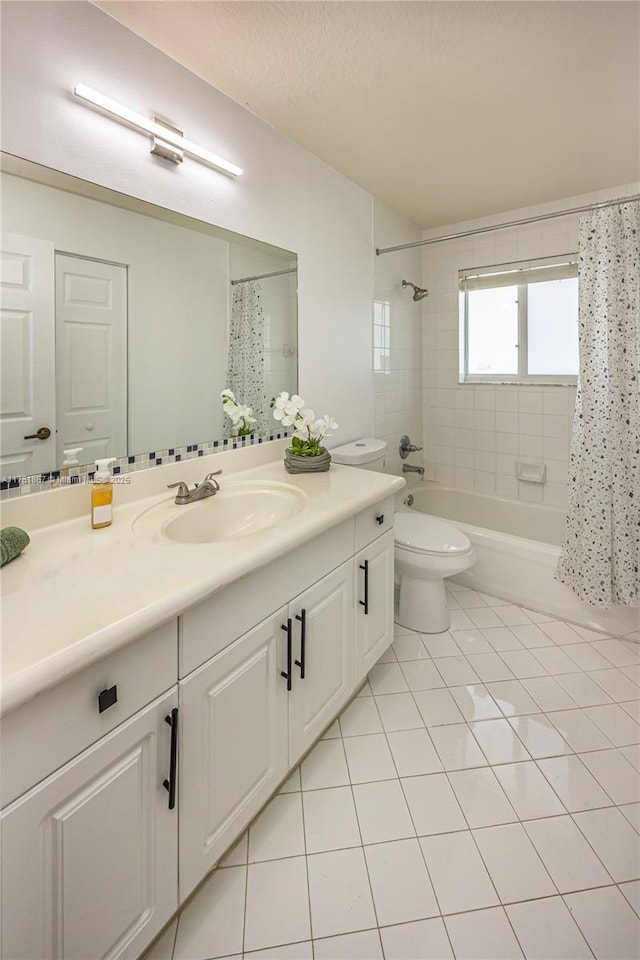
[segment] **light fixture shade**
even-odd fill
[[[81,82],[74,87],[74,94],[81,99],[123,120],[129,124],[174,146],[191,156],[211,166],[220,171],[236,177],[241,176],[243,172],[242,168],[218,156],[195,143],[171,131],[165,126],[140,114]]]

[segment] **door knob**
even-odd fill
[[[33,439],[44,440],[48,439],[51,435],[51,430],[47,427],[40,427],[35,434],[29,435],[24,436],[24,439]]]

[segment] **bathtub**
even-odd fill
[[[565,512],[561,509],[522,502],[446,487],[426,481],[406,488],[397,498],[403,503],[410,493],[414,498],[412,509],[449,520],[466,533],[476,549],[477,561],[474,567],[453,579],[459,583],[479,591],[610,634],[621,635],[638,630],[638,609],[621,607],[604,610],[591,606],[580,600],[565,586],[553,578],[565,530]]]

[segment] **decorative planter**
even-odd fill
[[[292,452],[290,448],[285,449],[284,463],[286,471],[292,474],[325,472],[329,470],[331,462],[331,455],[323,446],[321,455],[313,457],[307,457],[298,455]]]

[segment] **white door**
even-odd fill
[[[287,699],[286,682],[280,675],[286,640],[281,627],[287,611],[283,608],[219,653],[180,684],[182,756],[180,771],[180,901],[184,900],[261,808],[287,771]]]
[[[177,909],[177,809],[168,810],[168,795],[162,783],[169,776],[171,730],[165,719],[176,705],[175,687],[5,809],[2,816],[2,955],[5,960],[92,960],[138,957]]]
[[[293,765],[318,737],[354,691],[354,638],[353,576],[352,561],[347,561],[295,599],[288,607],[293,629],[292,646],[292,686],[289,705],[289,765]]]
[[[0,459],[3,477],[20,476],[46,472],[56,467],[54,315],[54,248],[50,241],[2,233],[1,239],[0,308],[1,398],[0,405],[1,439]],[[35,434],[40,430],[44,439],[25,439]]]
[[[80,463],[89,463],[101,457],[122,457],[127,455],[127,266],[56,253],[56,366],[58,429],[57,455],[59,464],[63,462],[65,448],[83,448],[78,457]]]
[[[365,676],[392,642],[394,635],[393,617],[394,587],[394,531],[390,530],[370,544],[355,557],[356,589],[356,651],[355,680],[356,684]]]

